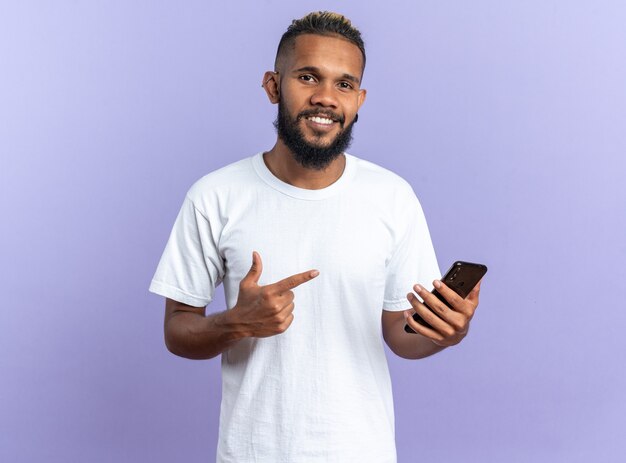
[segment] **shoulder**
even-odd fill
[[[398,174],[386,168],[367,160],[350,155],[353,159],[353,161],[356,165],[357,177],[357,181],[362,183],[370,188],[376,189],[378,193],[383,192],[389,195],[395,196],[416,197],[412,185],[404,178]]]
[[[242,188],[250,187],[256,180],[252,163],[252,157],[247,157],[220,168],[205,175],[196,181],[189,189],[186,197],[196,205],[201,205],[209,201],[213,202],[218,199],[228,196],[238,191]]]

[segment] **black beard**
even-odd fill
[[[339,122],[342,129],[328,146],[313,145],[306,141],[298,124],[299,120],[308,115],[319,113],[328,115],[328,112],[322,110],[308,111],[299,114],[295,119],[291,119],[281,100],[278,105],[278,114],[274,124],[279,137],[285,144],[293,154],[295,160],[303,167],[318,170],[323,170],[334,160],[349,147],[352,141],[352,131],[354,120],[344,128],[344,123],[345,119],[341,118]]]

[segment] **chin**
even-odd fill
[[[330,146],[335,142],[336,136],[330,137],[318,137],[316,136],[311,139],[306,139],[307,145],[308,143],[311,147],[320,148],[326,148]]]

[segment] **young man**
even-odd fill
[[[478,287],[464,301],[437,280],[440,274],[423,212],[410,185],[394,173],[344,152],[367,92],[360,87],[366,56],[360,34],[344,16],[320,11],[293,22],[280,41],[274,71],[264,74],[262,84],[271,103],[278,105],[277,140],[272,149],[224,167],[203,177],[189,190],[153,280],[150,290],[166,297],[165,342],[174,354],[199,360],[222,354],[223,391],[217,461],[222,462],[392,462],[396,459],[391,385],[382,340],[397,354],[406,358],[424,358],[462,340],[478,302]],[[224,283],[228,310],[207,315],[205,309],[219,284]],[[448,308],[417,283],[433,281],[454,309]],[[416,310],[433,328],[416,324],[410,316]],[[413,288],[438,314],[429,311],[412,293]],[[417,334],[404,332],[406,322]]]

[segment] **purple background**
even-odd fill
[[[369,51],[364,86],[369,91],[350,152],[395,171],[410,181],[424,206],[442,270],[456,259],[485,262],[490,268],[470,336],[459,346],[426,360],[412,362],[390,357],[395,397],[399,462],[618,462],[626,455],[624,268],[626,225],[626,7],[619,1],[374,2],[268,1],[242,2],[106,1],[5,2],[0,8],[0,247],[2,308],[0,312],[0,461],[15,462],[120,462],[213,461],[220,394],[219,361],[188,361],[167,353],[162,340],[163,300],[146,291],[187,188],[205,173],[273,146],[275,110],[260,87],[263,71],[271,69],[278,39],[291,20],[317,8],[342,11],[363,31]],[[223,309],[222,291],[211,309]]]

